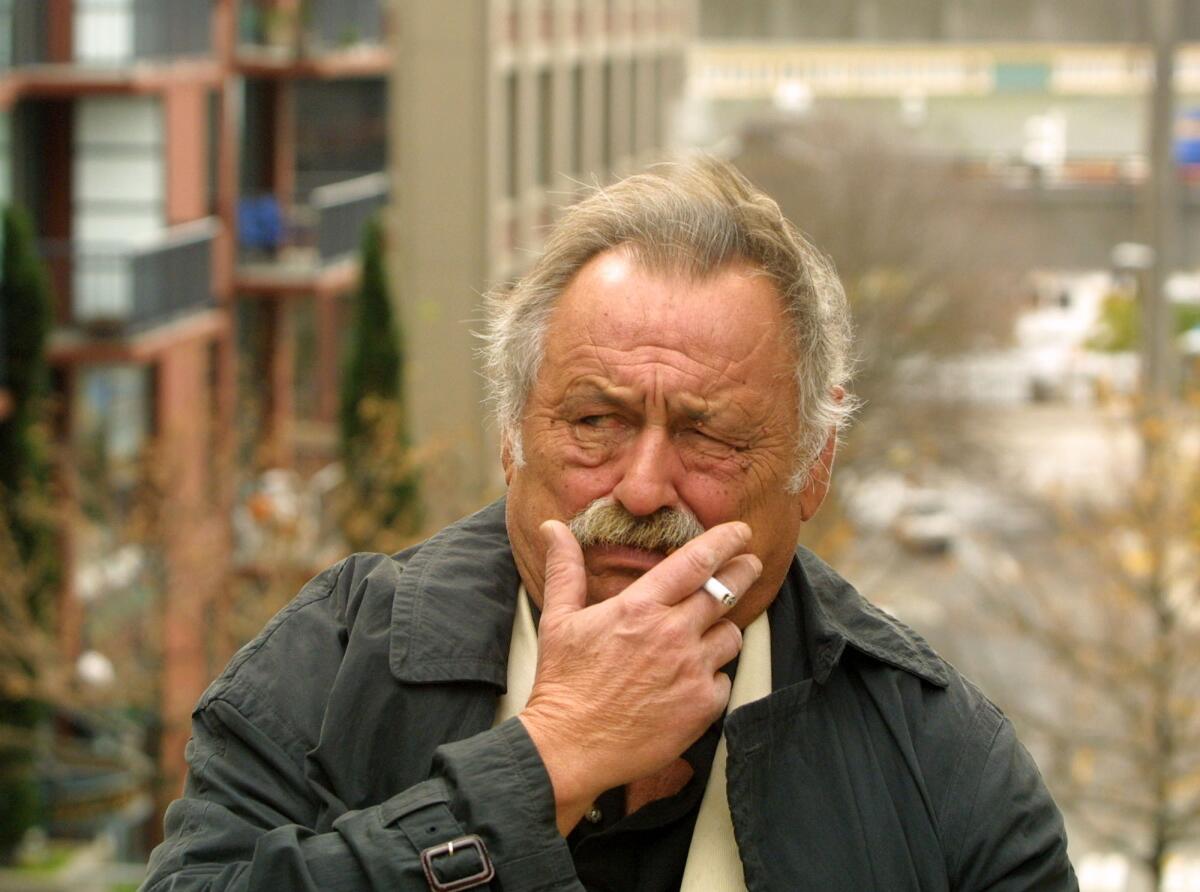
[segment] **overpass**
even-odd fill
[[[696,43],[688,56],[688,93],[705,101],[771,100],[794,84],[802,84],[816,97],[992,96],[1015,93],[1036,93],[1051,97],[1090,96],[1144,96],[1152,82],[1153,67],[1149,48],[1135,43],[1037,43],[1015,42],[983,43],[904,42],[874,43],[743,41],[709,41]],[[1182,94],[1200,94],[1200,44],[1185,44],[1180,47],[1176,64],[1176,90]]]

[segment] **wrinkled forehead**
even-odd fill
[[[727,327],[761,324],[766,319],[776,331],[788,326],[787,307],[773,278],[761,266],[737,256],[716,266],[704,267],[688,262],[686,253],[644,253],[634,245],[625,245],[594,255],[579,269],[559,295],[550,314],[551,321],[568,316],[577,322],[580,316],[612,317],[618,305],[632,303],[643,312],[629,317],[651,333],[663,333],[664,324],[683,329],[719,323]]]
[[[627,379],[632,370],[649,370],[667,375],[669,380],[703,382],[708,386],[743,385],[772,388],[780,377],[789,377],[793,367],[792,344],[776,288],[755,267],[730,263],[713,274],[697,280],[674,273],[649,271],[625,252],[608,252],[591,260],[559,298],[546,332],[543,373],[553,378],[582,367],[615,380]]]

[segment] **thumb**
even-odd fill
[[[546,548],[542,615],[558,612],[571,612],[583,608],[586,602],[586,578],[581,548],[567,526],[556,520],[547,520],[538,528]]]

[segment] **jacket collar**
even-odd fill
[[[478,681],[506,688],[506,671],[519,579],[508,538],[505,521],[505,503],[503,499],[448,527],[415,549],[406,562],[393,599],[388,662],[393,675],[400,681],[418,683]]]
[[[945,687],[950,683],[945,663],[919,635],[868,601],[849,583],[809,550],[799,546],[790,580],[795,580],[794,590],[804,617],[808,649],[811,655],[815,682],[825,684],[833,668],[840,661],[847,646],[879,661],[913,674],[936,686]]]
[[[389,654],[390,670],[398,680],[411,683],[484,682],[504,690],[516,595],[520,583],[505,525],[505,503],[503,499],[448,527],[411,552],[397,556],[398,561],[408,556],[393,599]],[[945,665],[921,637],[868,602],[852,586],[808,550],[800,547],[782,595],[790,591],[800,602],[815,682],[824,684],[848,647],[942,687],[949,683]]]

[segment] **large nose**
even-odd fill
[[[613,497],[634,516],[646,516],[663,507],[679,507],[679,497],[674,484],[680,469],[678,457],[669,431],[661,426],[647,426],[641,430],[627,448],[620,479],[612,492]]]

